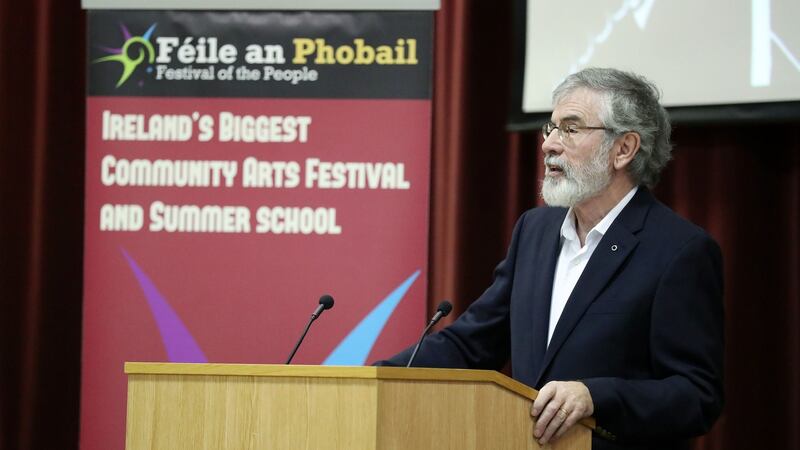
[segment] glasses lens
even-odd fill
[[[547,122],[543,125],[542,130],[543,136],[546,140],[552,132],[554,130],[555,126],[552,122]]]

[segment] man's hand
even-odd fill
[[[581,419],[591,416],[594,410],[593,402],[589,390],[583,383],[575,381],[562,382],[558,381],[551,381],[542,388],[532,406],[531,414],[536,420],[533,436],[543,445],[560,437]]]

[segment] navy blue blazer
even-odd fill
[[[602,432],[593,436],[593,449],[641,448],[688,449],[688,438],[705,433],[720,414],[723,402],[723,326],[721,253],[717,244],[700,228],[681,218],[655,198],[642,186],[604,235],[579,279],[556,326],[551,342],[547,347],[548,321],[555,267],[560,250],[560,231],[567,209],[545,207],[528,210],[516,224],[507,256],[495,269],[493,284],[450,326],[425,339],[413,366],[488,369],[501,369],[510,357],[513,378],[538,389],[551,380],[581,380],[589,389],[595,406],[594,416]],[[405,365],[411,353],[409,349],[379,364]]]

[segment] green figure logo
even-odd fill
[[[111,61],[119,62],[123,66],[123,70],[119,80],[116,85],[117,88],[124,84],[140,64],[146,60],[151,65],[155,59],[155,51],[153,46],[149,40],[157,24],[153,24],[149,28],[142,36],[132,36],[125,25],[120,25],[123,36],[126,40],[121,48],[109,48],[103,47],[102,49],[111,54],[107,56],[96,59],[91,63],[97,63]],[[130,48],[138,43],[138,56],[132,58],[130,53],[136,50]]]

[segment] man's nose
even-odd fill
[[[553,130],[544,140],[542,146],[542,151],[545,155],[553,153],[558,154],[563,151],[563,143],[562,143],[557,130]]]

